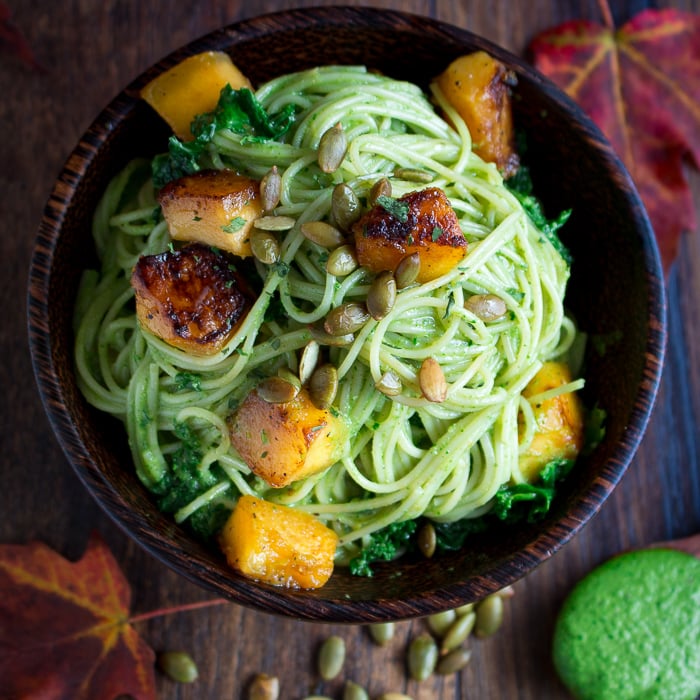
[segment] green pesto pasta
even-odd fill
[[[283,76],[260,86],[255,96],[270,114],[293,103],[297,116],[282,140],[258,142],[223,129],[215,134],[206,153],[207,168],[231,168],[259,180],[274,165],[282,176],[281,201],[274,213],[295,218],[296,224],[281,237],[281,261],[272,265],[253,263],[261,291],[238,331],[217,355],[189,356],[142,329],[137,321],[129,276],[140,255],[162,253],[171,245],[166,223],[156,217],[158,207],[148,161],[133,161],[110,183],[94,216],[94,240],[102,268],[85,274],[76,308],[75,360],[80,388],[90,403],[124,421],[138,478],[162,500],[178,477],[175,462],[194,443],[196,483],[187,502],[170,503],[176,522],[185,523],[213,505],[227,513],[244,493],[312,513],[340,535],[339,561],[347,560],[372,533],[390,524],[424,516],[443,523],[488,513],[499,486],[524,481],[517,456],[527,447],[535,430],[532,407],[520,394],[545,361],[564,355],[577,334],[562,304],[570,268],[547,238],[535,227],[494,166],[474,155],[468,128],[435,87],[431,99],[417,86],[352,66],[328,66]],[[400,290],[393,308],[382,320],[368,320],[348,346],[323,347],[324,356],[338,369],[339,389],[332,407],[349,422],[351,436],[341,459],[325,471],[276,489],[254,475],[229,441],[227,418],[258,381],[284,368],[297,373],[301,351],[312,338],[312,325],[320,323],[332,308],[349,301],[365,302],[372,276],[364,267],[338,278],[326,272],[327,251],[307,239],[299,230],[304,221],[329,220],[332,188],[343,181],[364,201],[376,180],[390,177],[395,198],[424,186],[393,175],[400,168],[425,170],[449,199],[469,246],[465,258],[448,273],[432,281]],[[350,145],[341,166],[331,174],[323,173],[317,163],[318,144],[325,131],[340,122]],[[449,384],[446,400],[436,404],[423,398],[417,377],[422,361],[429,356],[437,359]],[[494,294],[506,303],[507,314],[486,324],[466,307],[464,301],[474,294]],[[403,389],[397,396],[387,397],[374,386],[388,370],[400,378]],[[581,379],[561,390],[580,389]]]

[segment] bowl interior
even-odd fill
[[[320,620],[365,621],[422,615],[473,600],[516,580],[557,550],[597,511],[628,465],[646,424],[659,380],[665,333],[663,282],[651,229],[630,180],[598,132],[571,102],[518,58],[467,32],[427,19],[387,11],[338,7],[273,14],[222,29],[176,52],[138,78],[106,108],[83,137],[60,176],[46,208],[32,263],[29,297],[30,344],[39,388],[55,431],[77,473],[102,506],[121,527],[161,560],[187,577],[238,602],[267,611]],[[122,425],[88,406],[76,386],[72,363],[72,312],[80,272],[95,262],[90,235],[91,212],[108,181],[130,158],[164,150],[168,133],[158,117],[138,97],[138,89],[155,75],[195,52],[210,50],[228,50],[236,64],[257,84],[278,74],[328,63],[360,63],[424,86],[456,56],[481,48],[495,55],[517,73],[516,124],[527,134],[527,151],[523,159],[531,167],[536,190],[550,215],[570,207],[574,211],[563,237],[575,256],[567,303],[584,331],[613,343],[612,350],[601,355],[590,343],[586,358],[586,401],[603,406],[609,413],[605,441],[590,455],[581,459],[560,490],[548,518],[539,523],[478,536],[461,553],[377,566],[374,578],[357,578],[340,569],[320,591],[284,590],[244,580],[229,570],[219,552],[201,545],[160,512],[134,475]]]

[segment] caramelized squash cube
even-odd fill
[[[325,584],[332,574],[338,538],[335,532],[324,525],[310,514],[245,494],[240,499],[220,534],[220,545],[230,566],[247,577],[277,586],[306,589],[319,588]]]
[[[262,398],[256,390],[251,391],[229,419],[229,429],[231,441],[252,472],[274,487],[282,487],[300,479],[327,469],[341,457],[345,449],[348,436],[348,426],[343,418],[327,409],[319,409],[313,403],[306,389],[302,389],[295,398],[285,403],[271,403]]]
[[[393,271],[405,256],[416,253],[420,256],[420,268],[417,279],[419,283],[428,282],[449,272],[463,259],[467,250],[467,243],[455,213],[446,195],[441,189],[433,187],[409,193],[393,201],[391,208],[378,203],[354,224],[353,231],[357,257],[361,265],[376,273],[388,270]]]
[[[215,51],[210,51],[191,56],[149,82],[141,91],[141,97],[156,110],[171,127],[176,136],[182,140],[192,140],[191,123],[197,115],[213,111],[217,104],[222,90],[228,83],[233,89],[247,88],[252,89],[251,83],[232,62],[227,53]]]
[[[542,468],[548,463],[557,459],[574,459],[582,448],[584,436],[584,411],[580,400],[576,392],[567,392],[542,401],[532,406],[537,425],[534,437],[527,450],[520,455],[519,463],[522,474],[530,482],[536,480]],[[546,362],[523,391],[523,396],[527,398],[533,397],[573,381],[567,364],[560,362]]]
[[[206,246],[194,244],[180,250],[140,257],[132,272],[131,283],[135,293],[137,318],[143,327],[166,342],[192,355],[204,356],[217,353],[236,331],[251,307],[253,295],[244,279],[233,269],[226,257]]]
[[[464,120],[472,136],[473,150],[485,161],[494,163],[505,178],[513,175],[518,167],[519,161],[515,146],[510,87],[513,81],[513,74],[501,63],[483,50],[457,58],[436,79],[436,83],[446,98]]]
[[[262,208],[258,181],[238,174],[230,170],[200,172],[171,181],[161,189],[158,198],[172,238],[177,240],[202,242],[242,257],[251,256],[250,231],[255,219],[262,215]]]

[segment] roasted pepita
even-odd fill
[[[471,658],[472,653],[470,649],[460,647],[453,650],[439,660],[436,666],[436,673],[443,675],[449,675],[460,671],[467,666]]]
[[[342,669],[345,659],[345,643],[344,638],[334,635],[327,638],[322,644],[319,650],[318,661],[318,670],[321,677],[325,680],[330,680],[338,676]]]
[[[302,384],[306,384],[309,380],[317,366],[320,353],[320,347],[317,341],[311,339],[304,348],[299,363],[299,379]]]
[[[161,671],[172,680],[181,683],[193,683],[198,677],[198,669],[196,664],[192,657],[187,653],[183,651],[167,651],[158,654],[157,660],[157,664]]]
[[[464,307],[484,322],[494,321],[505,316],[507,309],[505,301],[496,295],[490,294],[481,294],[477,295],[473,295],[467,298],[464,303]]]
[[[421,183],[430,183],[434,178],[433,174],[425,170],[410,168],[399,168],[394,171],[393,176],[397,178],[412,182]]]
[[[337,369],[331,363],[326,363],[317,368],[310,377],[308,386],[311,399],[314,405],[320,409],[325,409],[329,407],[335,398],[338,388],[338,376]]]
[[[347,680],[345,683],[343,694],[343,700],[369,700],[369,696],[366,690],[361,686],[353,681]]]
[[[320,169],[325,173],[334,173],[340,166],[345,157],[348,146],[347,136],[344,131],[341,124],[337,123],[332,127],[325,131],[319,142],[317,158]]]
[[[386,316],[392,309],[396,301],[397,287],[392,271],[385,271],[378,274],[372,283],[368,292],[366,304],[370,316],[376,320],[380,320]]]
[[[252,228],[250,239],[251,250],[256,259],[265,264],[269,265],[278,261],[280,256],[280,248],[279,243],[273,234],[267,231]]]
[[[350,334],[360,330],[370,318],[365,305],[355,302],[348,302],[331,310],[327,315],[324,324],[325,331],[331,335],[337,336]]]
[[[488,596],[477,605],[475,610],[476,622],[474,630],[477,637],[482,638],[487,637],[495,633],[501,625],[503,620],[504,610],[503,598],[496,593]]]
[[[435,529],[432,523],[426,521],[420,528],[417,535],[417,545],[424,557],[431,558],[435,553],[437,542],[437,538]]]
[[[407,667],[411,678],[418,681],[422,681],[428,678],[434,671],[438,658],[438,648],[434,639],[429,634],[423,634],[413,639],[409,645],[407,653]]]
[[[472,612],[459,618],[457,616],[455,620],[445,632],[441,642],[440,653],[444,655],[461,646],[471,633],[475,625],[476,613]]]
[[[349,245],[342,245],[332,250],[326,263],[326,270],[328,273],[338,277],[343,277],[354,271],[358,266],[357,258],[353,247]]]
[[[421,365],[418,378],[420,387],[424,397],[429,401],[435,403],[440,403],[445,401],[447,396],[447,384],[443,370],[439,363],[432,357],[428,357],[423,360]]]
[[[320,246],[328,249],[335,248],[345,243],[345,239],[342,232],[327,222],[319,221],[304,222],[301,226],[301,231],[306,238]]]
[[[451,626],[454,622],[456,618],[456,612],[453,610],[448,610],[430,615],[427,619],[427,623],[429,628],[437,637],[441,638]]]
[[[278,216],[269,215],[258,218],[254,222],[254,228],[263,231],[282,231],[291,230],[297,221],[292,217],[282,215]]]
[[[358,220],[362,212],[360,201],[352,188],[345,183],[338,183],[333,190],[331,200],[331,213],[334,221],[340,229],[347,232],[351,229],[352,224]]]
[[[420,257],[418,253],[413,253],[402,258],[396,267],[394,275],[398,289],[403,289],[413,284],[416,280],[420,271]]]
[[[295,398],[299,391],[298,386],[291,382],[278,376],[273,376],[262,380],[257,386],[257,392],[262,399],[269,403],[287,403]]]
[[[279,204],[281,193],[281,178],[276,165],[273,165],[269,171],[262,178],[259,186],[261,198],[262,208],[265,213],[271,211]]]
[[[389,622],[385,623],[373,623],[368,626],[369,632],[374,642],[381,646],[392,640],[395,634],[396,626],[394,622]]]
[[[396,396],[402,393],[402,383],[400,378],[396,373],[391,370],[385,372],[375,384],[375,387],[382,393],[388,396]]]
[[[368,203],[370,207],[375,206],[379,197],[384,196],[390,197],[392,193],[392,186],[390,181],[386,178],[381,178],[372,185],[368,195]]]

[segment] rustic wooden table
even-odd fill
[[[259,13],[296,6],[334,3],[237,0],[201,0],[193,4],[170,0],[67,0],[63,2],[10,0],[6,3],[45,70],[32,70],[9,51],[0,51],[0,213],[0,296],[4,320],[0,327],[1,445],[0,542],[44,541],[69,558],[80,557],[91,529],[103,534],[133,586],[134,612],[209,599],[210,594],[177,576],[134,544],[101,512],[69,467],[50,429],[34,383],[27,346],[25,314],[26,276],[35,233],[54,178],[80,135],[103,105],[139,72],[175,48],[215,28]],[[321,685],[313,669],[318,642],[333,631],[345,637],[349,651],[344,676],[366,686],[374,696],[392,689],[417,698],[552,699],[569,697],[554,673],[550,658],[551,629],[557,609],[572,585],[596,565],[621,550],[700,531],[700,236],[696,231],[683,239],[679,260],[668,277],[669,345],[662,387],[646,437],[625,478],[597,517],[560,552],[516,586],[516,596],[508,604],[505,625],[493,639],[475,642],[472,663],[458,676],[418,683],[406,680],[403,660],[406,639],[424,624],[420,621],[401,623],[396,641],[388,648],[374,647],[360,628],[318,625],[277,618],[231,605],[189,612],[141,623],[138,630],[155,649],[184,648],[195,656],[202,676],[193,686],[179,686],[160,676],[158,680],[159,698],[240,698],[254,673],[263,671],[280,676],[283,698],[296,700],[314,691],[339,698],[340,680]],[[521,55],[533,34],[569,18],[601,19],[599,4],[593,0],[533,0],[526,2],[459,0],[389,0],[369,3],[436,17],[481,34]],[[644,6],[672,6],[700,13],[700,0],[665,1],[611,0],[612,12],[619,25]],[[695,200],[700,211],[700,178],[692,176]]]

